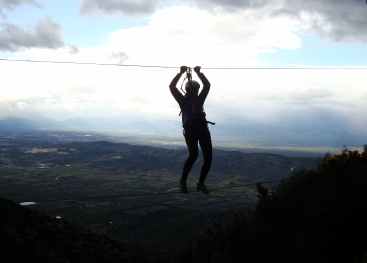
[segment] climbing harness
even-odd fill
[[[196,100],[192,99],[194,98],[194,91],[193,86],[194,86],[192,78],[192,68],[188,67],[187,67],[186,71],[186,75],[181,85],[181,90],[186,96],[187,92],[190,92],[191,102],[191,112],[193,115],[194,120],[200,119],[198,117],[197,104]],[[181,109],[181,110],[179,114],[180,117],[182,113],[182,125],[184,125],[184,117]],[[184,91],[182,87],[185,81],[186,80],[187,80],[186,87],[186,92]],[[208,123],[212,125],[215,125],[215,123],[208,121],[205,122]],[[203,107],[204,106],[200,105],[202,109],[203,112],[205,112]]]

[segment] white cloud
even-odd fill
[[[27,103],[21,102],[17,102],[16,104],[19,109],[21,110],[28,109],[30,107]]]
[[[367,102],[367,91],[366,91],[362,93],[361,97],[362,101]]]
[[[152,17],[148,26],[137,28],[123,29],[111,35],[111,41],[108,45],[109,49],[115,52],[123,52],[130,58],[124,63],[159,65],[175,65],[179,66],[183,63],[192,66],[205,63],[213,67],[260,66],[252,57],[262,52],[269,52],[276,48],[293,49],[301,47],[300,39],[295,33],[297,26],[290,19],[278,18],[264,21],[258,20],[254,14],[224,14],[220,16],[193,8],[185,7],[172,7],[157,11]]]

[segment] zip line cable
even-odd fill
[[[52,61],[38,60],[18,59],[0,59],[0,61],[19,62],[25,62],[44,63],[64,64],[89,65],[106,66],[112,66],[131,67],[140,67],[159,68],[178,68],[176,67],[162,66],[158,66],[138,65],[132,65],[114,64],[102,63],[86,62],[82,62],[62,61]]]
[[[23,203],[32,202],[36,203],[49,202],[73,201],[98,199],[117,198],[137,197],[150,196],[162,195],[175,194],[183,194],[183,193],[179,191],[171,192],[167,191],[165,192],[156,192],[141,194],[118,195],[106,196],[83,197],[75,198],[46,199],[34,201],[17,202],[19,203]],[[244,187],[253,185],[264,184],[279,182],[284,181],[284,178],[279,180],[265,181],[263,182],[249,183],[238,185],[225,187],[217,188],[210,189],[210,191],[214,191],[223,190],[227,189]],[[198,191],[190,191],[187,193],[193,193]]]
[[[108,66],[132,67],[158,68],[175,69],[180,67],[169,66],[149,65],[134,65],[112,64],[106,63],[84,62],[60,61],[35,60],[23,59],[6,59],[0,58],[0,61],[15,62],[23,62],[42,63],[65,64],[85,65]],[[300,68],[292,67],[272,67],[268,68],[254,67],[227,67],[229,68],[223,67],[209,67],[207,68],[201,68],[207,70],[254,70],[252,69],[273,70],[277,69],[280,70],[308,70],[316,69],[331,70],[344,69],[355,70],[366,70],[367,67],[313,67],[298,67]]]

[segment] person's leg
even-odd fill
[[[181,181],[186,181],[189,173],[195,162],[198,157],[198,139],[197,132],[193,129],[186,129],[185,132],[185,139],[189,152],[189,156],[186,161],[183,168],[181,179]]]
[[[203,128],[200,133],[199,139],[199,143],[203,154],[203,157],[204,161],[201,170],[200,178],[199,179],[199,183],[202,184],[204,183],[207,175],[208,174],[211,167],[212,161],[212,144],[210,132],[208,129]]]

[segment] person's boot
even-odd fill
[[[181,192],[187,194],[188,192],[186,181],[184,181],[180,180],[179,183],[179,188]]]
[[[197,185],[196,190],[204,194],[208,194],[210,193],[208,189],[207,188],[204,183],[197,183]]]

